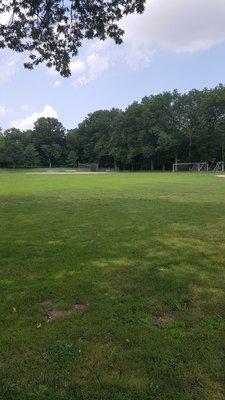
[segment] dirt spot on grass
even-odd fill
[[[159,199],[162,200],[177,200],[177,196],[159,196]]]
[[[177,319],[177,315],[174,313],[168,313],[161,316],[158,316],[155,318],[156,326],[161,327],[165,325],[166,323],[171,322],[175,322]]]
[[[47,301],[41,302],[41,305],[44,311],[47,322],[50,322],[57,319],[65,317],[77,312],[84,312],[87,306],[83,301],[76,301],[73,305],[71,309],[67,310],[60,309],[54,306],[52,302],[49,300],[45,300]]]
[[[88,369],[84,367],[83,366],[80,370],[79,374],[79,378],[82,379],[86,379],[88,377],[89,373]]]

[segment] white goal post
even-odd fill
[[[78,170],[88,172],[97,172],[98,170],[98,164],[96,163],[78,163]]]
[[[221,161],[219,162],[218,162],[214,165],[213,165],[211,170],[214,172],[224,172],[224,163],[225,162]]]
[[[209,164],[206,162],[202,162],[198,163],[174,163],[173,166],[173,172],[185,171],[194,172],[198,172],[209,171]]]

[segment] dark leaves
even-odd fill
[[[43,63],[48,66],[53,66],[64,77],[71,75],[69,67],[71,57],[77,55],[79,47],[81,47],[83,40],[97,38],[104,41],[107,37],[112,38],[116,44],[122,43],[124,31],[116,24],[123,16],[134,12],[143,13],[145,0],[69,0],[66,2],[59,0],[0,0],[0,14],[5,12],[9,13],[9,20],[7,24],[0,24],[0,48],[7,47],[18,52],[27,51],[31,53],[30,60],[24,64],[25,67],[31,69],[38,64]]]

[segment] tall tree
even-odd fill
[[[4,158],[5,142],[5,138],[2,132],[2,130],[0,127],[0,164],[3,164],[4,162]]]
[[[222,84],[213,89],[207,90],[206,88],[203,92],[203,97],[201,113],[202,118],[203,132],[201,136],[201,142],[199,145],[200,153],[207,153],[208,159],[214,159],[221,160],[225,163],[225,88]],[[203,143],[206,146],[203,149]]]
[[[113,160],[114,168],[116,171],[118,167],[123,168],[126,166],[127,162],[127,139],[126,134],[124,129],[125,125],[125,113],[120,110],[114,117],[113,121],[112,128],[110,135],[109,144],[109,154],[112,158]]]
[[[47,118],[41,117],[35,122],[34,126],[33,135],[33,139],[36,146],[39,147],[44,144],[50,145],[54,143],[61,145],[64,143],[65,139],[65,129],[61,123],[55,118]]]
[[[21,132],[20,130],[15,128],[7,129],[4,133],[5,143],[3,151],[4,154],[3,157],[6,164],[10,164],[13,168],[16,168],[16,166],[22,166],[23,164],[24,157],[23,156],[23,149]]]
[[[62,153],[62,150],[59,144],[54,144],[50,145],[42,145],[41,147],[42,151],[48,162],[49,169],[50,167],[51,169],[53,161],[54,162],[57,163],[59,160]]]
[[[36,150],[34,145],[30,144],[29,144],[25,147],[24,152],[24,165],[27,167],[33,167],[38,165],[39,161],[39,156],[37,150]]]
[[[107,158],[109,163],[110,151],[110,138],[112,133],[114,129],[115,120],[120,111],[116,109],[110,110],[100,110],[90,114],[87,117],[78,127],[79,135],[79,143],[83,150],[83,162],[95,162],[100,165]]]
[[[68,154],[67,160],[66,160],[68,165],[74,168],[75,167],[77,166],[78,160],[78,155],[76,151],[74,150],[70,150]]]
[[[49,154],[54,153],[55,149],[60,149],[60,155],[61,157],[63,147],[65,144],[65,129],[61,123],[57,119],[53,118],[46,118],[42,117],[37,120],[34,125],[33,134],[33,141],[36,148],[38,152],[43,165],[46,163],[46,156],[48,159],[47,152],[47,147],[42,146],[48,146]],[[52,158],[55,162],[57,157],[50,156],[50,161]]]
[[[200,91],[195,89],[181,96],[180,102],[181,100],[182,116],[182,127],[188,142],[187,151],[188,149],[187,159],[188,157],[188,162],[192,162],[194,159],[194,147],[196,150],[196,143],[195,141],[199,130],[201,126],[201,114],[200,114],[202,98],[203,93]]]

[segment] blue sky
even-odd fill
[[[21,129],[28,129],[39,116],[51,116],[56,117],[68,128],[75,127],[90,112],[100,109],[106,109],[114,107],[124,108],[134,100],[139,100],[144,96],[176,88],[182,92],[195,88],[212,87],[220,83],[225,83],[224,67],[225,63],[225,0],[218,0],[147,0],[146,9],[144,15],[131,15],[120,23],[126,32],[123,45],[117,46],[110,40],[104,42],[90,41],[85,43],[77,58],[71,61],[72,76],[68,79],[59,77],[53,70],[46,69],[43,65],[34,71],[24,70],[23,65],[25,56],[6,51],[0,51],[0,126],[4,128],[15,126]]]

